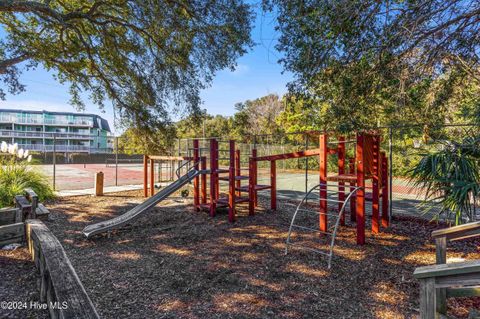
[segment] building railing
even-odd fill
[[[76,125],[89,126],[93,126],[93,121],[89,120],[68,120],[50,119],[45,119],[44,122],[44,124],[49,125]]]
[[[43,123],[43,118],[24,118],[13,116],[0,116],[0,122],[12,123],[19,124],[35,124],[42,125]]]
[[[25,124],[33,124],[44,125],[42,124],[51,125],[68,125],[89,126],[93,126],[93,121],[86,119],[83,120],[79,119],[70,120],[62,119],[43,119],[43,117],[35,118],[26,118],[8,115],[0,115],[0,122],[6,123]]]
[[[24,131],[0,130],[0,137],[14,137],[37,138],[42,138],[53,139],[54,137],[60,139],[74,139],[93,140],[95,136],[86,134],[76,133],[70,133],[46,132]]]

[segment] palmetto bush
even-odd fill
[[[444,143],[442,149],[422,154],[422,158],[419,162],[410,172],[410,177],[415,187],[423,188],[426,192],[424,199],[426,203],[438,203],[441,207],[440,215],[443,214],[448,218],[454,217],[456,224],[474,220],[475,218],[475,209],[474,200],[479,195],[480,189],[480,176],[479,171],[480,149],[479,145],[480,141],[480,137],[470,137],[463,140],[461,143],[451,142]]]
[[[42,201],[53,197],[54,195],[46,177],[39,172],[32,169],[28,164],[31,160],[31,156],[28,152],[18,148],[16,145],[9,145],[2,141],[0,151],[0,207],[10,206],[14,204],[14,196],[17,195],[22,194],[25,188],[30,188],[34,190]]]

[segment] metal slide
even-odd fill
[[[112,219],[102,222],[90,225],[84,228],[82,232],[88,238],[94,235],[105,232],[122,227],[123,225],[131,223],[143,213],[154,207],[161,201],[165,199],[173,193],[202,173],[201,171],[193,169],[189,169],[186,174],[178,178],[178,179],[161,190],[156,194],[137,206],[127,212],[126,213]]]

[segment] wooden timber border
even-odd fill
[[[61,244],[44,223],[38,220],[26,220],[25,225],[25,232],[29,250],[36,266],[40,273],[40,302],[48,304],[49,313],[51,318],[100,318],[91,300],[87,294],[79,278],[69,260]]]

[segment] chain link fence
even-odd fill
[[[29,150],[33,156],[32,167],[45,175],[57,191],[92,189],[96,172],[104,172],[104,186],[131,186],[140,187],[143,183],[143,154],[131,154],[123,151],[121,137],[108,136],[107,148],[80,147],[78,141],[70,140],[54,137],[52,144],[42,146],[37,144],[30,148],[26,145],[18,145]],[[390,166],[390,194],[392,214],[420,214],[419,208],[426,191],[416,188],[408,179],[408,173],[418,162],[424,153],[444,147],[448,141],[461,142],[465,137],[479,135],[479,127],[474,125],[457,124],[434,127],[411,126],[383,128],[379,130],[383,138],[381,148],[388,155]],[[248,158],[252,153],[255,148],[258,156],[288,153],[317,148],[319,144],[319,132],[303,132],[288,134],[252,135],[236,141],[236,148],[241,150],[241,173],[248,176]],[[319,179],[317,156],[277,161],[277,186],[279,198],[296,199],[302,198],[307,191],[318,183]],[[168,182],[175,179],[175,170],[180,166],[181,161],[157,161],[154,168],[156,183]],[[180,156],[192,156],[193,139],[180,139],[173,141],[170,152],[154,155]],[[258,162],[258,184],[270,184],[270,171],[268,162]],[[220,168],[228,167],[228,140],[219,138]],[[209,167],[210,138],[199,138],[200,156],[206,156]],[[329,155],[328,164],[330,173],[337,172],[337,155]],[[347,157],[354,157],[353,145],[347,147]],[[332,135],[331,140],[337,139]]]

